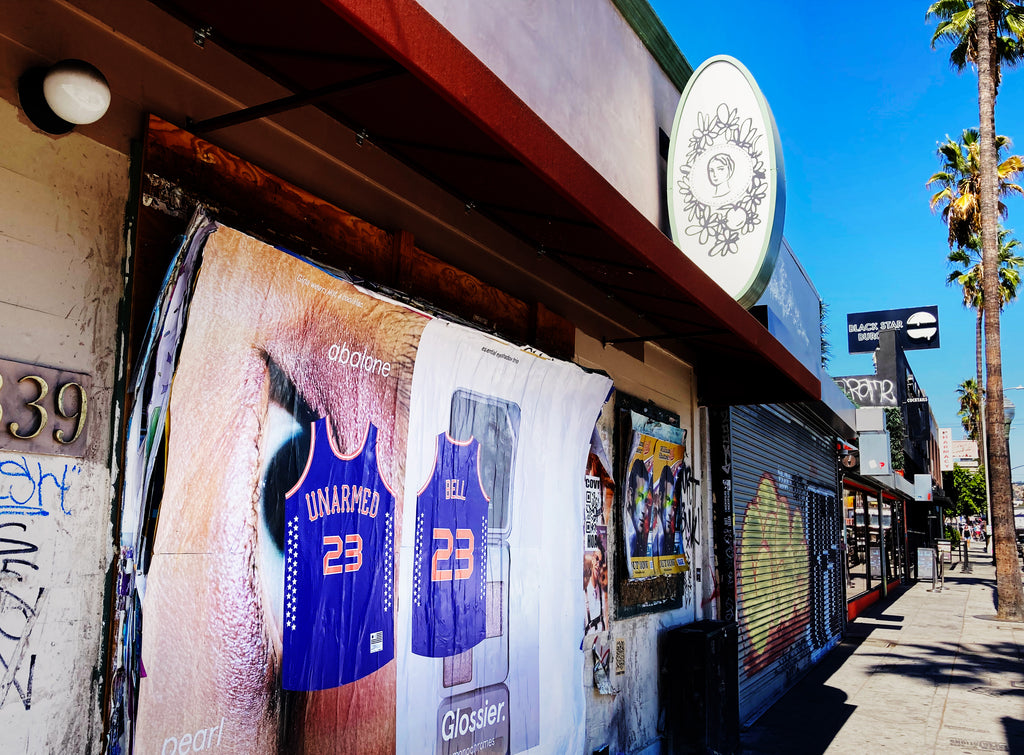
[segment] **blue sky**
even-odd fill
[[[715,54],[729,54],[740,60],[753,74],[772,109],[780,134],[786,169],[787,201],[784,233],[830,310],[828,338],[832,344],[831,373],[836,376],[872,373],[871,354],[848,354],[846,338],[847,313],[930,305],[939,306],[941,349],[908,352],[908,359],[941,427],[952,427],[954,439],[963,437],[955,386],[975,373],[975,313],[962,307],[959,289],[946,286],[946,233],[940,218],[929,210],[927,179],[938,170],[937,143],[978,124],[976,75],[970,70],[958,75],[950,69],[948,48],[929,48],[934,25],[925,23],[926,2],[897,2],[855,20],[838,4],[797,0],[744,0],[723,4],[653,0],[652,5],[693,67]],[[996,129],[1015,141],[1014,153],[1024,153],[1024,70],[1006,71],[997,102]],[[1002,319],[1003,380],[1006,387],[1024,384],[1024,300],[1005,308]],[[1024,464],[1024,389],[1007,393],[1019,408],[1011,433],[1011,466]],[[1007,224],[1024,243],[1024,200],[1010,199]],[[1024,480],[1024,466],[1013,471],[1014,480]]]

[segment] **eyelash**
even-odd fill
[[[278,551],[283,554],[285,494],[299,478],[308,456],[311,436],[310,425],[316,418],[312,410],[299,394],[293,383],[275,363],[268,362],[270,389],[267,419],[264,429],[264,439],[276,445],[267,449],[261,484],[262,515],[267,529]]]

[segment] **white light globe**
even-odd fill
[[[81,60],[64,60],[56,64],[47,72],[43,84],[43,91],[46,102],[56,115],[68,122],[79,125],[92,123],[100,119],[105,113],[110,105],[111,97],[109,86],[101,72],[93,66]]]

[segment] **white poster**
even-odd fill
[[[398,589],[398,753],[462,753],[577,752],[583,747],[584,700],[580,684],[579,628],[584,622],[578,575],[582,552],[584,472],[593,425],[610,388],[609,380],[450,323],[431,321],[421,336],[413,378]],[[472,500],[481,490],[487,500],[484,533],[476,526],[481,504]],[[452,506],[465,510],[459,522],[449,518]],[[431,610],[429,603],[439,601],[455,610]],[[479,462],[468,467],[457,459],[468,454]],[[486,550],[477,548],[480,535],[486,536]],[[473,589],[458,591],[459,579]]]

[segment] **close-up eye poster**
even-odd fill
[[[584,742],[579,627],[587,621],[579,589],[587,457],[595,421],[611,387],[607,378],[399,303],[227,227],[199,218],[182,244],[154,316],[130,420],[119,583],[118,679],[126,700],[119,717],[125,751],[143,753],[501,753],[578,751]]]

